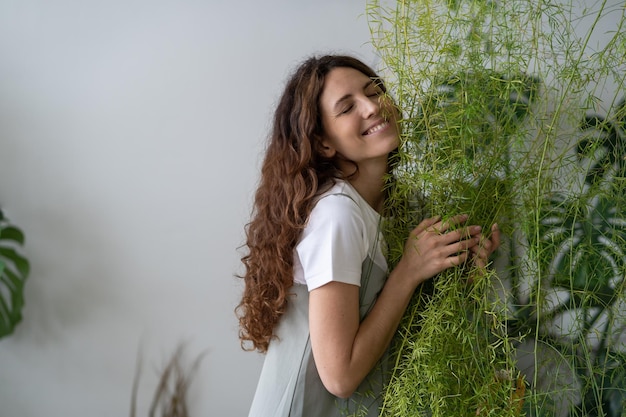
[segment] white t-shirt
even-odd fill
[[[379,416],[380,395],[385,381],[387,368],[386,357],[370,372],[353,396],[347,399],[339,399],[328,392],[323,385],[316,368],[310,343],[308,311],[309,292],[331,281],[345,282],[359,286],[359,301],[360,319],[364,318],[374,304],[387,276],[387,266],[382,249],[382,239],[380,231],[380,216],[347,182],[338,181],[333,187],[320,196],[310,215],[309,220],[294,251],[294,286],[289,290],[291,294],[286,311],[275,329],[276,337],[270,343],[250,412],[248,417],[338,417],[353,413],[357,408],[367,407],[367,417]]]
[[[379,228],[380,216],[360,195],[349,183],[340,180],[330,189],[320,196],[311,213],[306,227],[296,247],[294,259],[294,283],[307,284],[309,292],[331,281],[336,281],[361,286],[363,261],[369,256],[381,269],[386,270],[387,264],[381,248],[382,240]]]

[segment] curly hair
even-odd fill
[[[308,58],[296,69],[288,80],[275,112],[255,197],[251,220],[246,226],[246,243],[248,253],[241,258],[246,270],[243,278],[245,286],[241,300],[235,311],[239,319],[241,347],[245,350],[257,350],[265,353],[274,334],[275,326],[286,309],[289,291],[293,284],[293,251],[312,209],[316,196],[333,184],[335,179],[345,177],[336,167],[334,161],[323,156],[321,143],[323,134],[319,102],[326,75],[334,68],[343,67],[354,68],[369,77],[378,79],[377,74],[365,64],[353,57],[337,55]]]

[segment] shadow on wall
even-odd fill
[[[36,223],[29,225],[28,256],[31,260],[32,266],[31,275],[25,289],[26,308],[25,313],[29,319],[28,326],[21,327],[15,335],[16,339],[31,339],[34,344],[40,347],[64,342],[69,333],[74,334],[76,329],[93,325],[94,319],[120,310],[120,303],[116,298],[119,293],[112,264],[103,259],[102,253],[116,253],[114,242],[107,242],[104,237],[95,235],[89,224],[78,224],[73,218],[72,213],[80,212],[84,220],[87,209],[74,206],[67,206],[67,211],[43,212],[37,214]],[[93,225],[102,220],[92,219]],[[38,306],[29,310],[29,305]],[[115,255],[122,257],[122,252]]]

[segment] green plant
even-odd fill
[[[29,274],[30,269],[30,265],[28,260],[21,251],[24,241],[24,234],[20,229],[10,223],[0,209],[0,338],[11,334],[22,318],[21,312],[24,305],[24,284]]]
[[[543,282],[533,284],[528,303],[519,302],[511,329],[531,334],[536,340],[551,347],[563,357],[568,358],[580,388],[577,400],[569,412],[570,416],[621,416],[626,402],[626,355],[621,346],[626,335],[625,298],[626,272],[626,219],[623,209],[626,199],[624,184],[626,177],[626,134],[623,123],[624,99],[617,104],[614,121],[597,116],[585,116],[580,127],[586,134],[576,143],[578,161],[583,165],[584,186],[580,192],[571,195],[556,193],[546,198],[530,240],[531,247],[542,252],[544,256],[538,257],[537,274]],[[563,322],[570,325],[563,331]]]
[[[572,22],[572,4],[524,0],[501,2],[474,0],[417,0],[389,2],[369,1],[368,10],[374,45],[382,57],[384,74],[404,115],[402,141],[389,199],[392,215],[385,228],[391,266],[401,255],[407,231],[426,215],[468,213],[471,222],[487,228],[495,221],[509,238],[501,251],[508,255],[497,270],[477,271],[469,265],[441,274],[415,296],[394,343],[394,367],[381,415],[408,416],[480,415],[501,416],[531,415],[620,416],[626,394],[624,370],[626,243],[624,228],[625,183],[624,104],[610,101],[611,120],[585,114],[585,110],[595,102],[595,91],[610,76],[623,88],[626,45],[623,8],[616,28],[608,28],[614,35],[603,49],[589,52],[589,38],[608,7],[606,0],[582,11],[593,18],[588,33],[577,34]],[[520,372],[518,347],[532,346],[531,367]],[[548,350],[566,365],[566,371],[541,358],[540,349]]]
[[[524,178],[513,178],[508,144],[517,130],[516,126],[525,116],[525,108],[532,99],[536,81],[527,77],[516,77],[510,80],[493,71],[435,80],[437,87],[423,96],[418,112],[405,118],[403,150],[391,197],[396,198],[394,222],[387,227],[387,240],[391,245],[390,262],[395,263],[400,255],[407,229],[425,214],[445,214],[468,213],[471,224],[481,224],[486,231],[497,221],[504,233],[511,233],[515,209],[516,185]],[[499,415],[518,415],[521,404],[519,397],[524,387],[513,360],[513,343],[505,328],[505,311],[495,294],[493,284],[498,278],[493,272],[483,272],[468,265],[441,273],[428,287],[423,286],[416,296],[401,325],[401,336],[397,342],[394,371],[383,409],[383,415],[450,415],[466,409],[469,414],[499,411]],[[419,192],[418,203],[405,204],[406,196],[399,191],[406,189]],[[468,91],[481,95],[471,103],[465,100]],[[480,117],[467,116],[468,111],[477,113]],[[474,281],[468,286],[468,278]]]

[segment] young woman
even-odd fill
[[[489,239],[484,239],[478,226],[464,225],[466,217],[458,214],[446,223],[438,217],[423,220],[408,236],[403,257],[393,271],[387,270],[380,230],[381,215],[385,201],[385,176],[390,171],[389,156],[399,147],[398,112],[379,77],[365,64],[348,56],[324,56],[307,59],[299,66],[288,81],[277,107],[255,198],[253,217],[246,230],[248,253],[243,257],[245,289],[238,311],[243,348],[267,353],[249,417],[327,417],[344,415],[357,409],[369,416],[378,416],[379,399],[385,379],[385,353],[416,287],[443,270],[460,264],[471,258],[480,266],[485,266],[489,256],[500,244],[500,233],[495,226]]]

